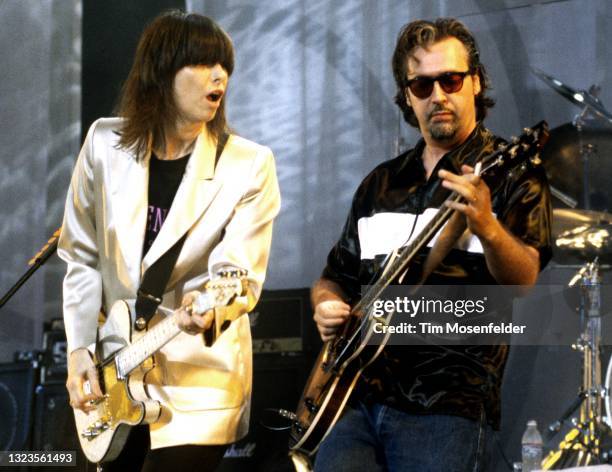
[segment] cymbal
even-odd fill
[[[564,209],[555,208],[553,212],[552,235],[555,241],[554,258],[560,264],[574,264],[592,260],[598,255],[602,261],[608,262],[612,261],[612,247],[610,247],[610,235],[612,235],[612,214],[604,212],[579,209]]]
[[[609,112],[597,98],[587,91],[574,89],[570,87],[554,77],[545,73],[537,68],[532,68],[533,73],[561,95],[579,107],[583,108],[588,106],[589,108],[602,118],[612,122],[612,113]]]
[[[553,222],[552,233],[554,238],[558,237],[562,234],[582,226],[594,227],[600,225],[608,225],[612,226],[612,214],[604,212],[578,209],[565,209],[557,208],[553,210]]]
[[[557,249],[564,253],[584,258],[584,260],[591,260],[598,256],[601,262],[610,262],[612,259],[612,223],[608,222],[603,223],[585,224],[564,232],[557,237],[555,243]]]
[[[606,127],[583,126],[580,131],[571,123],[567,123],[551,130],[549,139],[540,154],[551,185],[578,201],[578,207],[602,211],[612,211],[612,185],[610,185],[610,175],[612,175],[612,128]],[[586,201],[583,188],[585,183],[585,167],[587,171],[588,195],[588,202]]]

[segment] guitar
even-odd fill
[[[388,332],[375,346],[372,340],[374,321],[388,325],[394,313],[374,319],[372,312],[373,305],[387,287],[404,272],[415,255],[431,241],[453,214],[454,210],[442,205],[432,219],[412,242],[400,250],[398,256],[388,264],[383,274],[351,309],[351,313],[341,332],[332,340],[325,343],[311,372],[295,413],[281,410],[280,414],[292,421],[289,446],[294,453],[312,455],[340,417],[347,401],[364,369],[378,357],[389,338]],[[548,125],[543,121],[532,128],[526,128],[521,136],[513,139],[510,143],[502,145],[494,152],[481,158],[476,165],[480,167],[480,175],[489,185],[492,180],[496,182],[505,177],[511,169],[519,165],[526,166],[528,160],[533,165],[540,165],[539,152],[548,139]],[[447,200],[458,202],[463,198],[454,191]]]
[[[169,313],[166,317],[146,331],[132,331],[131,308],[134,304],[124,300],[120,300],[114,303],[104,324],[99,328],[94,358],[103,395],[93,411],[87,413],[74,408],[75,421],[82,450],[89,461],[96,463],[115,459],[122,450],[131,427],[143,423],[148,424],[156,421],[161,413],[161,405],[148,397],[143,377],[154,367],[153,354],[178,335],[181,331],[177,323],[178,314],[162,307],[157,310]],[[230,304],[235,297],[246,294],[246,272],[241,270],[220,272],[216,278],[210,281],[191,306],[192,314],[199,315],[214,308]]]

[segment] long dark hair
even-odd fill
[[[425,48],[446,38],[453,37],[459,40],[465,47],[467,52],[469,69],[478,74],[481,86],[481,91],[475,98],[476,118],[479,122],[486,117],[487,109],[494,106],[495,101],[486,95],[486,91],[490,88],[490,82],[484,66],[480,61],[478,47],[475,39],[462,22],[452,18],[440,18],[434,21],[419,20],[406,24],[401,30],[399,34],[392,60],[392,67],[397,89],[395,97],[395,102],[400,108],[406,121],[413,126],[418,127],[418,123],[412,107],[407,104],[405,92],[407,85],[407,66],[409,58],[417,47]]]
[[[140,38],[131,70],[123,86],[115,113],[126,120],[119,133],[120,137],[119,146],[135,153],[137,157],[142,157],[150,146],[165,146],[164,131],[175,125],[178,113],[173,96],[173,83],[176,73],[183,67],[193,65],[203,65],[212,66],[219,63],[231,76],[234,66],[234,52],[232,43],[228,35],[210,18],[197,14],[188,14],[178,10],[170,10],[156,17],[146,28]],[[214,118],[206,124],[210,133],[216,138],[227,129],[224,96]]]

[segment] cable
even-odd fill
[[[499,432],[497,431],[493,431],[493,435],[498,448],[501,455],[509,471],[513,471],[513,467],[511,463],[505,454],[503,448],[499,439]]]
[[[610,380],[612,373],[612,354],[611,356],[608,365],[606,373],[604,388],[605,388],[605,395],[604,399],[606,414],[606,418],[605,420],[608,426],[612,427],[612,420],[610,408]]]

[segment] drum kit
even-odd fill
[[[553,209],[553,237],[555,242],[554,257],[558,265],[573,266],[579,268],[567,285],[579,289],[580,336],[572,348],[582,354],[582,384],[576,399],[558,420],[548,428],[554,434],[579,409],[578,417],[570,419],[573,426],[555,450],[551,451],[542,463],[543,470],[562,469],[566,467],[591,465],[610,461],[607,444],[612,440],[612,421],[610,403],[610,378],[612,374],[612,358],[603,384],[601,364],[602,332],[602,272],[610,268],[612,261],[612,203],[612,115],[597,98],[598,89],[594,86],[588,91],[576,90],[539,70],[534,70],[534,74],[562,96],[581,109],[572,122],[551,130],[550,138],[542,153],[542,158],[551,186],[551,193],[566,207]]]

